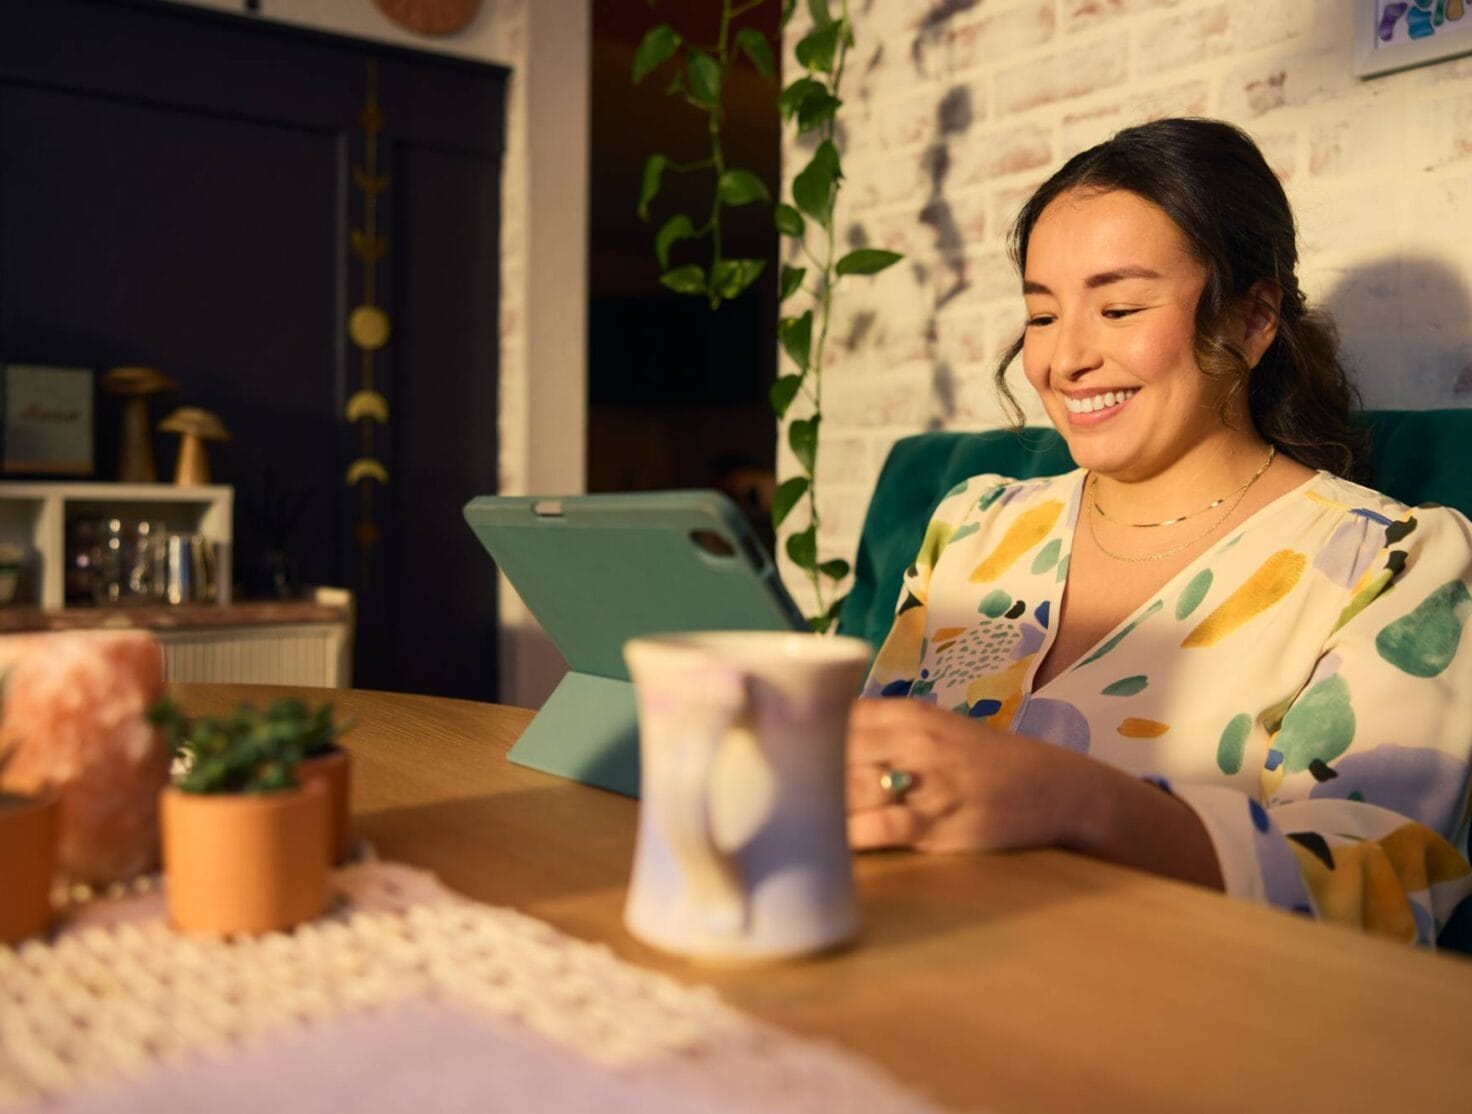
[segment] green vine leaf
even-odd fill
[[[840,581],[850,574],[850,565],[846,560],[836,559],[821,563],[818,570],[825,576],[836,581]]]
[[[805,76],[797,79],[782,90],[777,99],[777,107],[784,122],[793,118],[803,100],[815,89],[826,92],[826,87],[809,77]]]
[[[745,205],[757,201],[770,202],[770,194],[765,184],[753,173],[740,169],[728,169],[721,175],[718,185],[718,193],[722,204],[734,207]]]
[[[806,274],[806,269],[784,264],[782,268],[779,285],[779,302],[784,301],[799,289]]]
[[[805,68],[812,72],[832,73],[834,67],[840,36],[843,32],[843,21],[832,21],[826,25],[820,26],[800,40],[795,49],[796,58]]]
[[[815,27],[824,28],[834,22],[828,8],[827,0],[808,0],[807,6]]]
[[[632,70],[632,79],[635,84],[640,84],[645,76],[670,58],[678,48],[681,42],[680,35],[668,24],[661,24],[648,31],[642,39],[635,53]]]
[[[764,268],[766,260],[762,259],[727,259],[716,262],[711,269],[710,289],[713,299],[733,299],[758,279]]]
[[[687,51],[687,61],[686,68],[689,96],[699,105],[708,109],[716,107],[720,99],[722,79],[721,65],[707,53],[697,48],[689,47]]]
[[[843,605],[847,598],[847,594],[833,600],[825,612],[821,615],[808,617],[807,621],[811,630],[817,633],[825,633],[834,626],[840,615]]]
[[[788,479],[778,486],[774,494],[771,512],[773,529],[778,528],[799,500],[808,491],[809,481],[805,476],[796,476]]]
[[[782,0],[782,10],[780,22],[781,27],[785,27],[787,23],[795,12],[797,0]]]
[[[838,180],[842,177],[837,151],[831,141],[825,139],[817,148],[812,159],[806,167],[795,176],[793,183],[793,197],[801,211],[821,223],[826,223],[831,214],[834,191]]]
[[[852,251],[839,260],[836,265],[836,270],[839,275],[873,275],[886,269],[904,257],[901,253],[881,249],[863,248]]]
[[[774,412],[779,419],[784,418],[803,381],[804,375],[788,375],[778,377],[770,389],[769,398]]]
[[[669,163],[668,156],[657,153],[649,156],[644,165],[638,211],[641,220],[647,222],[649,218],[649,204],[659,192],[663,172]]]
[[[678,241],[695,237],[694,224],[686,214],[678,214],[669,218],[661,227],[656,236],[655,251],[659,267],[662,272],[668,270],[669,264],[668,258],[671,247]]]
[[[796,238],[803,237],[805,230],[805,222],[797,209],[785,203],[779,203],[776,207],[774,213],[774,223],[778,232],[783,235]]]
[[[660,282],[669,289],[679,294],[700,294],[706,291],[705,269],[697,264],[687,264],[660,275]]]
[[[829,93],[820,85],[809,91],[798,106],[797,115],[799,135],[817,129],[833,119],[843,102]]]
[[[808,372],[810,359],[813,313],[809,310],[799,317],[782,319],[778,326],[779,339],[785,351],[804,373]]]
[[[676,68],[672,72],[671,77],[664,91],[666,95],[670,95],[683,94],[685,87],[684,70]]]
[[[810,524],[805,530],[789,536],[786,542],[786,551],[790,559],[803,570],[811,572],[816,568],[816,530]]]
[[[736,46],[745,53],[761,76],[770,79],[775,75],[775,64],[771,49],[765,37],[756,29],[748,27],[738,32],[735,39]]]
[[[789,423],[788,436],[789,446],[807,474],[811,476],[814,470],[819,434],[820,414],[807,419],[794,419]]]

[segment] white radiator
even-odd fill
[[[166,680],[174,682],[250,683],[345,688],[351,686],[351,660],[347,623],[314,623],[255,626],[202,628],[154,631],[164,650]]]

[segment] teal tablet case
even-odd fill
[[[555,497],[486,496],[473,499],[463,511],[469,525],[571,667],[509,754],[519,764],[633,796],[639,795],[636,702],[621,651],[626,640],[648,633],[718,629],[807,630],[807,625],[782,585],[775,568],[734,502],[715,490]]]

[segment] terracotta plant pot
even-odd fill
[[[160,797],[167,899],[171,924],[185,932],[210,934],[261,933],[287,928],[322,914],[328,895],[327,843],[329,823],[326,791],[319,781],[303,782],[298,789],[266,794],[197,794],[166,787]]]
[[[328,752],[305,760],[296,768],[300,781],[321,781],[327,793],[329,823],[328,844],[330,864],[339,864],[347,858],[350,848],[350,793],[351,763],[348,751],[334,744]]]
[[[0,792],[0,945],[10,945],[46,931],[52,923],[51,889],[56,866],[60,834],[61,804],[59,796],[51,791],[31,796]]]

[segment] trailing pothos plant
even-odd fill
[[[844,598],[837,589],[851,571],[847,560],[820,556],[816,473],[822,416],[822,370],[835,289],[848,276],[877,274],[903,258],[899,253],[865,246],[839,256],[835,226],[835,205],[843,174],[835,137],[844,67],[853,39],[848,0],[839,0],[836,16],[827,0],[806,0],[813,27],[795,46],[795,57],[804,72],[782,89],[776,103],[781,117],[814,150],[808,162],[792,179],[792,204],[780,200],[773,211],[776,230],[793,244],[787,255],[807,265],[783,264],[779,284],[780,302],[806,293],[813,305],[800,314],[781,316],[778,332],[781,346],[794,368],[776,379],[769,399],[801,471],[777,486],[772,507],[773,528],[780,528],[800,507],[806,510],[806,525],[786,536],[786,555],[809,577],[816,606],[808,624],[819,633],[834,629]],[[710,50],[684,42],[672,27],[663,23],[646,34],[635,55],[634,80],[639,81],[683,51],[683,66],[677,66],[666,91],[709,113],[710,157],[680,164],[661,154],[651,155],[645,165],[638,212],[646,221],[665,172],[714,172],[715,191],[709,217],[699,226],[686,214],[671,215],[661,226],[654,241],[663,284],[678,293],[705,294],[712,308],[744,291],[761,275],[763,260],[726,260],[721,255],[720,216],[722,207],[770,200],[766,186],[751,172],[726,166],[722,155],[720,95],[736,51],[744,52],[764,77],[774,72],[770,46],[760,32],[747,27],[730,36],[731,22],[765,0],[722,0],[719,39]],[[710,236],[710,268],[695,264],[669,267],[669,252],[677,242]],[[784,28],[797,0],[782,0]]]
[[[795,127],[798,136],[816,140],[810,161],[792,178],[792,204],[778,203],[774,217],[778,233],[795,242],[795,253],[807,266],[783,264],[778,293],[783,303],[801,291],[810,295],[814,305],[797,316],[784,315],[779,322],[779,342],[796,370],[778,377],[771,390],[771,404],[780,421],[786,420],[787,442],[802,471],[777,486],[772,509],[773,527],[779,527],[801,503],[806,505],[806,527],[787,535],[786,555],[809,576],[817,607],[808,624],[816,631],[833,630],[845,597],[837,588],[850,572],[849,562],[838,558],[824,560],[817,549],[820,521],[815,480],[822,412],[822,370],[835,290],[847,276],[877,274],[902,259],[901,253],[864,246],[839,256],[835,227],[835,204],[843,176],[835,136],[845,62],[853,41],[848,0],[840,0],[839,15],[832,14],[827,0],[807,0],[814,28],[796,44],[795,58],[806,72],[784,87],[777,104],[784,121]],[[795,404],[809,416],[787,418]]]
[[[679,294],[705,295],[712,309],[744,292],[762,275],[765,259],[727,258],[723,255],[722,209],[771,201],[769,188],[754,172],[727,164],[722,138],[724,119],[723,93],[738,52],[744,54],[763,77],[772,78],[776,72],[771,46],[760,32],[748,26],[732,34],[732,22],[766,0],[720,0],[721,15],[716,43],[700,45],[686,41],[668,22],[647,31],[635,53],[632,74],[635,84],[671,62],[666,94],[680,97],[707,116],[708,155],[682,162],[660,152],[649,155],[643,169],[638,214],[646,222],[666,174],[708,174],[714,186],[710,207],[703,219],[682,212],[671,215],[661,224],[654,239],[661,284]],[[687,240],[709,241],[709,266],[694,262],[671,267],[670,254],[675,245]]]

